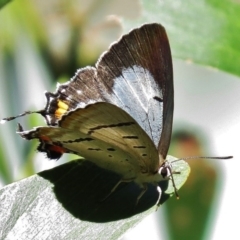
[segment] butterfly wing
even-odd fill
[[[45,108],[41,113],[45,118],[48,125],[57,125],[58,121],[60,120],[62,116],[70,111],[79,107],[83,107],[89,104],[101,101],[105,101],[101,97],[97,86],[96,77],[96,68],[92,67],[84,67],[86,68],[79,69],[74,77],[70,81],[63,84],[59,84],[55,93],[45,92],[45,94],[47,101]]]
[[[170,143],[173,113],[173,79],[171,54],[168,39],[165,30],[160,24],[147,24],[138,29],[133,30],[127,35],[123,36],[121,40],[116,44],[112,45],[109,51],[102,56],[97,64],[98,77],[100,88],[103,96],[106,101],[111,102],[122,108],[131,115],[146,132],[152,140],[162,156],[164,160]]]
[[[85,106],[92,103],[104,101],[117,105],[131,115],[148,135],[152,140],[159,151],[163,158],[165,158],[168,150],[171,134],[173,111],[173,83],[172,62],[169,44],[165,30],[160,24],[155,23],[153,24],[146,24],[139,28],[132,30],[129,34],[125,35],[116,43],[111,46],[109,50],[102,55],[96,65],[96,68],[88,67],[79,70],[70,82],[58,86],[56,93],[46,93],[48,101],[45,110],[43,114],[49,125],[55,125],[64,113],[76,108]]]
[[[70,112],[67,116],[63,116],[59,123],[59,127],[40,127],[35,130],[29,131],[24,131],[20,133],[24,138],[29,139],[37,138],[46,144],[60,147],[68,152],[72,152],[78,154],[104,168],[118,173],[122,175],[126,178],[136,177],[139,172],[146,173],[156,173],[158,169],[158,151],[149,137],[132,117],[120,108],[112,104],[103,102],[86,106],[85,108],[79,108]]]

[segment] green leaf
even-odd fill
[[[1,239],[9,238],[14,239],[45,239],[49,238],[60,239],[118,239],[129,229],[133,227],[145,217],[156,209],[155,205],[158,195],[155,187],[149,185],[148,191],[145,193],[136,207],[136,200],[141,190],[135,183],[122,183],[115,192],[102,202],[102,200],[120,179],[117,175],[106,171],[100,168],[88,161],[76,160],[52,169],[41,172],[38,174],[7,186],[0,191],[0,213]],[[180,171],[180,174],[174,174],[174,179],[178,190],[183,184],[189,175],[190,169],[188,165],[184,160],[172,162],[174,171]],[[165,202],[174,192],[171,181],[163,181],[160,185],[165,191],[161,197],[161,203]],[[175,160],[175,158],[168,156],[169,161]]]
[[[151,22],[159,22],[165,27],[169,37],[173,57],[185,60],[207,66],[211,66],[236,75],[240,76],[240,49],[239,45],[240,39],[240,25],[239,21],[240,11],[240,6],[239,1],[225,0],[200,0],[196,1],[192,0],[176,1],[142,0],[143,13],[141,18],[137,21],[125,21],[125,27],[129,29],[142,23]]]

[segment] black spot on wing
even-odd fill
[[[143,157],[147,156],[147,154],[143,153],[145,154],[142,154]]]
[[[107,148],[108,151],[117,151],[113,148]]]
[[[156,100],[159,102],[163,102],[163,99],[159,98],[161,97],[155,96],[152,98]]]
[[[146,148],[146,146],[133,146],[133,148]]]
[[[78,142],[91,141],[95,139],[89,138],[80,138],[78,139],[63,141],[61,142],[64,143],[71,143]]]
[[[121,123],[113,124],[105,125],[101,125],[91,128],[90,129],[88,132],[89,136],[90,135],[93,133],[95,132],[93,131],[99,130],[105,128],[111,128],[118,127],[129,126],[135,124],[135,122],[123,122]]]
[[[89,148],[86,150],[95,151],[101,151],[101,149],[99,148]]]
[[[124,136],[121,138],[128,139],[138,139],[138,136]]]

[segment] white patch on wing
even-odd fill
[[[117,96],[120,101],[121,102],[116,104],[119,106],[131,115],[147,133],[154,142],[155,146],[157,146],[161,135],[162,125],[162,119],[163,103],[154,99],[154,97],[158,97],[159,99],[163,99],[163,95],[162,91],[156,83],[153,77],[149,71],[140,66],[135,65],[135,66],[123,69],[120,77],[114,79],[114,83],[112,91]]]
[[[77,104],[77,108],[85,108],[87,105],[96,103],[97,102],[102,102],[102,100],[100,99],[95,100],[89,99],[89,101],[85,102],[80,102]]]
[[[82,94],[82,91],[80,90],[76,90],[77,94],[80,95]]]

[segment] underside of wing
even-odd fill
[[[79,69],[74,77],[68,82],[64,84],[59,84],[55,93],[47,92],[45,93],[47,101],[46,106],[42,114],[45,118],[48,125],[56,125],[63,115],[79,107],[84,107],[88,104],[92,104],[92,103],[104,101],[101,95],[97,86],[96,77],[96,69],[93,67],[84,67],[86,68]]]
[[[99,85],[101,85],[102,93],[106,100],[115,104],[123,109],[130,114],[147,133],[154,143],[156,147],[160,149],[160,153],[165,159],[167,153],[170,141],[173,115],[173,79],[171,54],[168,39],[165,30],[160,24],[148,24],[132,31],[121,39],[117,44],[112,45],[109,51],[104,54],[100,59],[97,65],[98,77]]]
[[[150,172],[156,172],[159,166],[157,150],[152,141],[135,120],[128,114],[120,108],[110,103],[98,103],[89,105],[83,109],[79,109],[71,112],[58,123],[62,128],[74,130],[81,132],[115,146],[130,154],[135,159],[138,165],[145,166],[143,171]]]
[[[116,166],[121,164],[130,166],[135,172],[150,173],[156,173],[159,167],[158,154],[157,150],[153,143],[149,137],[132,117],[124,111],[116,106],[109,103],[94,103],[84,108],[80,108],[70,112],[67,116],[63,116],[59,123],[59,127],[41,127],[36,130],[28,132],[21,132],[22,136],[27,139],[38,138],[42,144],[43,140],[47,144],[61,147],[67,151],[65,152],[72,152],[92,161],[100,166],[110,170],[117,167],[112,166],[117,161]],[[111,166],[111,169],[105,166],[107,165]]]
[[[51,156],[57,155],[59,156],[64,153],[73,153],[79,155],[92,162],[104,169],[117,173],[125,178],[135,178],[137,172],[141,171],[141,166],[134,165],[134,160],[131,155],[123,151],[119,148],[115,146],[75,130],[59,128],[57,127],[51,126],[49,127],[39,127],[33,130],[20,132],[20,134],[24,139],[30,140],[35,138],[39,140],[40,144],[38,148],[39,151],[48,153],[51,152]]]
[[[108,102],[117,105],[131,115],[138,123],[153,141],[155,145],[159,150],[164,159],[167,153],[171,135],[173,108],[173,85],[172,62],[168,39],[164,28],[159,24],[154,23],[144,25],[141,27],[133,30],[128,34],[123,36],[118,42],[113,44],[108,51],[103,54],[96,65],[96,68],[90,67],[79,69],[75,76],[68,83],[59,85],[55,93],[46,93],[48,101],[43,116],[46,118],[49,125],[56,125],[63,114],[79,107],[83,107],[89,104],[97,102]]]

